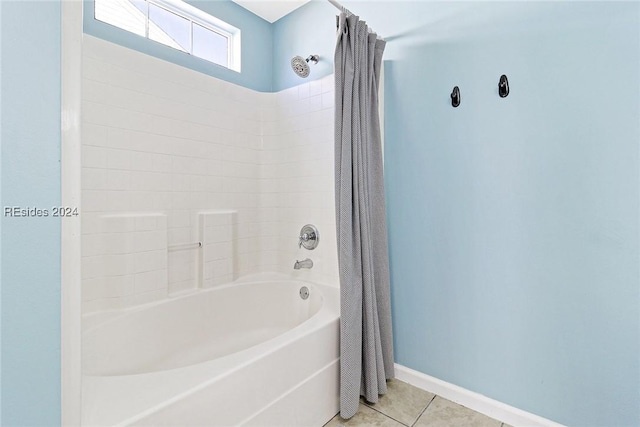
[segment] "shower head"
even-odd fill
[[[291,61],[291,65],[294,72],[300,77],[305,78],[309,76],[310,72],[309,62],[311,61],[315,64],[317,64],[319,60],[319,55],[312,55],[305,59],[300,56],[295,56]]]

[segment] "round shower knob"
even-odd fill
[[[317,228],[314,225],[308,224],[302,227],[299,238],[299,248],[303,247],[306,249],[311,250],[315,249],[318,245],[319,241],[319,236]]]

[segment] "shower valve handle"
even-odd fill
[[[315,240],[316,238],[316,236],[314,232],[310,232],[312,233],[302,233],[299,237],[299,248],[301,248],[303,244],[303,242],[307,242],[310,240]]]
[[[310,224],[306,224],[308,225],[303,226],[300,232],[299,237],[299,248],[304,248],[308,250],[313,250],[318,246],[319,240],[319,236],[317,228]]]

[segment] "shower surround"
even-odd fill
[[[333,175],[333,80],[329,77],[277,93],[260,93],[85,35],[83,47],[82,233],[83,310],[84,314],[117,310],[159,300],[182,293],[227,283],[243,276],[270,271],[336,286],[338,282],[335,230]],[[301,225],[313,223],[319,228],[323,243],[311,253],[297,247],[297,238]],[[310,257],[314,260],[314,269],[293,271],[294,261]],[[203,249],[196,248],[195,242],[203,242]]]
[[[83,369],[83,425],[171,424],[252,425],[274,424],[295,407],[294,425],[321,425],[338,411],[338,279],[335,231],[333,161],[333,82],[330,77],[277,93],[258,93],[86,35],[83,42],[82,241]],[[298,247],[299,228],[310,222],[318,227],[321,238],[319,247],[311,252]],[[294,261],[310,257],[314,262],[313,269],[293,270]],[[306,285],[312,295],[305,301],[299,297],[300,288]]]

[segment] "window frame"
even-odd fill
[[[241,72],[241,30],[181,0],[143,0],[146,6],[145,11],[145,33],[144,37],[146,39],[210,63],[237,72]],[[149,36],[149,23],[150,5],[153,5],[189,21],[190,41],[189,51],[174,48],[152,39]],[[227,39],[227,66],[217,63],[193,54],[193,39],[194,25],[198,25],[206,29]],[[139,35],[128,30],[108,22],[97,19],[94,7],[94,19],[102,23],[110,25],[132,34]]]

